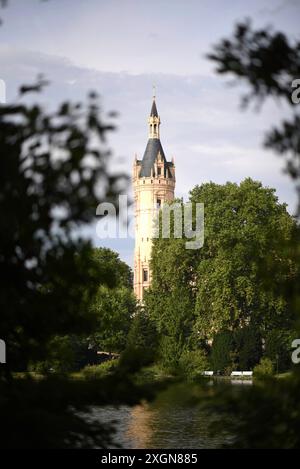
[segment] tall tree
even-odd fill
[[[292,317],[288,303],[281,290],[281,281],[294,278],[295,268],[290,252],[286,248],[295,228],[295,221],[288,213],[285,205],[279,203],[273,189],[265,188],[258,182],[246,179],[240,185],[231,183],[221,185],[210,183],[195,187],[190,194],[190,200],[193,204],[204,203],[205,209],[205,237],[204,246],[198,250],[188,250],[185,245],[186,239],[165,239],[161,237],[154,241],[152,260],[153,281],[145,300],[146,307],[155,320],[165,348],[170,349],[172,342],[174,346],[173,356],[187,343],[192,347],[198,347],[211,340],[216,333],[224,329],[234,330],[250,324],[265,333],[274,327],[290,328]],[[272,278],[267,277],[269,265]]]
[[[204,245],[197,255],[197,289],[195,307],[196,320],[195,329],[206,336],[216,331],[228,328],[232,330],[250,324],[262,330],[266,331],[278,326],[289,327],[291,323],[291,316],[287,301],[281,291],[281,281],[288,279],[293,279],[295,266],[290,255],[285,251],[296,225],[293,218],[289,215],[284,204],[280,204],[273,189],[265,188],[258,182],[246,179],[240,185],[229,183],[222,185],[210,183],[195,187],[191,192],[192,203],[205,202],[205,240]]]

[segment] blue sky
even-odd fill
[[[161,138],[167,158],[175,157],[177,180],[176,195],[186,198],[190,189],[195,185],[210,180],[220,183],[231,181],[238,182],[248,176],[262,181],[264,185],[276,187],[280,201],[289,203],[289,210],[293,213],[296,198],[289,178],[282,173],[283,163],[278,157],[262,148],[263,133],[278,123],[287,112],[283,103],[266,102],[258,113],[253,107],[241,112],[239,99],[243,91],[242,85],[231,86],[229,78],[221,78],[214,73],[214,65],[204,57],[219,39],[230,35],[236,21],[250,16],[255,27],[271,25],[288,33],[290,37],[299,38],[300,0],[256,0],[252,1],[232,0],[138,0],[49,0],[45,2],[37,0],[10,0],[10,6],[0,12],[5,23],[0,28],[0,78],[6,81],[8,99],[13,99],[20,84],[33,81],[41,71],[52,81],[42,100],[50,106],[65,99],[83,100],[89,90],[96,89],[101,95],[104,110],[118,110],[117,131],[110,136],[109,145],[113,151],[113,167],[130,172],[135,152],[141,158],[147,142],[147,119],[151,104],[152,84],[156,84],[158,110],[162,119]],[[93,226],[86,230],[92,237],[96,245],[105,245],[117,250],[125,261],[132,265],[134,240],[98,240]]]

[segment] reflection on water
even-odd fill
[[[224,436],[212,436],[209,432],[209,426],[214,422],[214,415],[203,409],[200,405],[202,388],[198,385],[177,384],[160,393],[154,402],[141,404],[132,408],[125,406],[117,408],[111,407],[93,408],[92,417],[103,422],[117,422],[116,427],[115,441],[117,445],[128,448],[219,448],[224,442]],[[231,384],[241,387],[241,390],[249,385],[252,381],[235,380]]]

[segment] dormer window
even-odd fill
[[[158,166],[157,171],[158,176],[161,176],[161,169],[163,168],[159,167]]]

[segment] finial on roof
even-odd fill
[[[152,106],[150,114],[150,116],[158,117],[158,114],[156,104],[156,100],[155,102],[156,96],[156,87],[157,86],[153,85],[153,99]]]

